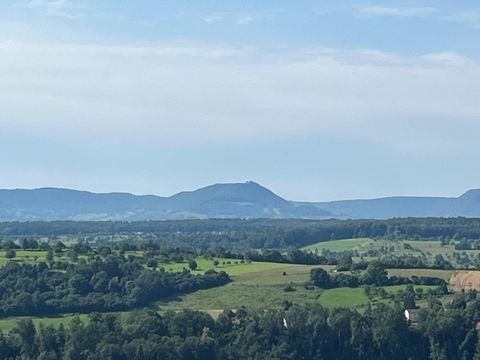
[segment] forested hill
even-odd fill
[[[0,190],[0,221],[71,220],[125,220],[129,221],[144,220],[227,218],[270,218],[283,219],[287,218],[318,219],[334,218],[345,219],[384,219],[398,217],[480,217],[480,190],[472,190],[457,198],[425,197],[395,197],[366,200],[355,200],[318,203],[288,201],[277,195],[268,189],[254,182],[231,184],[216,184],[193,191],[179,193],[170,197],[161,197],[153,195],[142,196],[125,193],[111,193],[103,194],[56,188]]]

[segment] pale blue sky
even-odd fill
[[[249,1],[4,0],[0,2],[0,179],[1,188],[57,186],[99,191],[123,191],[167,195],[213,183],[256,180],[288,199],[315,201],[395,195],[437,195],[454,196],[480,185],[478,138],[480,134],[480,5],[474,1]]]

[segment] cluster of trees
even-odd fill
[[[89,320],[85,322],[75,319],[66,327],[40,326],[36,329],[31,320],[21,321],[8,334],[0,335],[0,352],[2,359],[28,359],[51,360],[60,359],[91,360],[95,359],[136,360],[162,359],[171,360],[270,359],[274,360],[295,359],[301,360],[322,359],[409,359],[416,360],[437,359],[441,360],[480,359],[480,337],[475,327],[480,315],[480,303],[475,296],[462,296],[445,309],[433,299],[428,309],[420,310],[415,326],[410,326],[403,316],[402,309],[381,304],[362,313],[344,308],[328,310],[318,305],[303,306],[289,305],[284,308],[258,312],[241,309],[235,312],[226,311],[215,321],[205,313],[190,311],[160,315],[155,312],[145,311],[132,313],[127,319],[120,319],[112,315],[91,314]]]
[[[286,249],[290,247],[300,247],[320,241],[327,241],[337,239],[366,237],[392,239],[432,239],[444,241],[469,239],[465,241],[480,240],[480,219],[462,218],[400,218],[385,220],[303,220],[299,219],[285,220],[258,219],[250,220],[221,219],[203,220],[122,222],[109,221],[105,222],[80,222],[66,221],[44,222],[12,222],[0,223],[0,239],[28,237],[48,237],[52,239],[61,236],[69,236],[93,241],[106,242],[123,238],[129,238],[135,240],[150,240],[157,243],[162,247],[185,247],[205,250],[219,246],[239,252],[244,252],[252,249]]]
[[[380,258],[383,263],[389,268],[407,268],[444,269],[454,269],[453,264],[440,254],[435,255],[432,259],[430,259],[424,255],[419,256],[407,255],[396,256],[396,255],[389,254]]]
[[[455,250],[460,250],[458,251],[467,250],[479,250],[480,248],[480,242],[478,241],[474,241],[464,238],[462,239],[454,245]]]
[[[413,276],[410,278],[393,276],[388,277],[385,264],[379,261],[375,260],[368,264],[364,273],[360,275],[353,275],[338,273],[332,276],[325,270],[321,268],[315,268],[311,270],[310,278],[312,283],[316,286],[324,289],[340,287],[357,287],[363,285],[368,285],[383,286],[409,284],[420,285],[435,285],[441,288],[443,294],[448,292],[446,281],[442,279],[434,277],[417,276]]]
[[[48,243],[44,242],[39,242],[37,239],[33,238],[23,238],[16,242],[20,243],[18,244],[11,240],[6,240],[2,242],[0,242],[0,249],[11,250],[9,249],[16,250],[22,249],[25,250],[45,250],[49,247]]]
[[[333,252],[328,258],[322,255],[318,255],[307,251],[302,251],[297,249],[293,249],[283,253],[277,250],[252,251],[248,251],[245,255],[245,259],[252,261],[263,262],[289,263],[294,264],[317,265],[322,265],[329,264],[336,265],[338,262],[337,258],[338,254]]]
[[[97,256],[88,262],[82,261],[75,263],[62,262],[57,264],[62,268],[53,268],[50,263],[40,262],[36,264],[21,264],[10,262],[0,269],[0,316],[8,316],[81,312],[125,310],[147,305],[159,299],[182,293],[187,293],[202,289],[223,285],[230,281],[228,274],[211,270],[202,275],[194,275],[188,271],[172,273],[163,270],[155,271],[145,269],[143,265],[144,260],[135,256],[124,257],[119,255],[111,254],[104,258]]]

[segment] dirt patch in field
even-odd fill
[[[450,284],[451,288],[455,291],[466,291],[475,289],[476,290],[480,290],[480,271],[463,271],[454,273],[450,279]]]

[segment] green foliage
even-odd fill
[[[385,283],[387,276],[386,266],[381,262],[377,260],[373,260],[375,261],[370,262],[367,267],[364,276],[364,281],[368,284],[381,284]]]
[[[255,311],[243,309],[223,312],[215,322],[208,314],[189,310],[178,312],[168,312],[162,315],[152,311],[135,312],[123,320],[111,315],[92,313],[87,321],[75,318],[68,327],[42,326],[36,330],[31,321],[20,322],[8,333],[0,336],[0,354],[6,359],[120,359],[144,360],[157,359],[270,359],[274,360],[289,359],[399,359],[473,359],[479,356],[480,341],[474,328],[480,302],[473,299],[467,302],[464,309],[450,308],[440,311],[434,308],[420,311],[416,326],[409,326],[403,315],[403,310],[381,304],[363,313],[347,308],[328,309],[318,305],[302,306],[288,304],[282,309]]]
[[[16,251],[14,249],[8,248],[10,249],[7,249],[5,253],[5,257],[8,259],[12,259],[16,257]]]
[[[56,264],[60,269],[51,269],[43,262],[33,265],[10,262],[0,270],[0,316],[13,316],[75,312],[106,311],[114,311],[130,309],[136,307],[148,305],[156,300],[174,295],[226,284],[231,280],[225,272],[206,271],[203,275],[192,275],[189,271],[177,272],[154,271],[145,269],[143,265],[143,259],[136,257],[126,259],[121,256],[110,255],[105,259],[98,257],[94,259],[90,263],[82,262],[78,264],[61,262]]]
[[[196,270],[198,266],[197,262],[196,261],[192,259],[192,260],[189,261],[188,265],[191,270]]]
[[[54,252],[52,248],[49,248],[47,252],[46,259],[46,261],[50,263],[54,261]]]
[[[332,284],[330,276],[327,272],[327,271],[321,268],[316,268],[311,270],[311,280],[314,285],[321,288],[329,288]]]
[[[322,242],[327,249],[331,246],[342,246],[344,251],[366,246],[374,239],[380,238],[390,240],[414,239],[442,241],[460,239],[468,241],[480,240],[480,219],[458,218],[399,218],[386,220],[275,220],[263,219],[247,220],[227,219],[193,220],[184,221],[92,222],[59,221],[51,222],[12,222],[0,223],[0,234],[4,238],[3,247],[14,246],[8,242],[12,238],[20,239],[34,237],[59,238],[63,237],[84,238],[88,237],[100,241],[104,239],[132,239],[138,241],[148,240],[160,247],[176,248],[192,248],[205,250],[216,247],[243,252],[253,249],[287,249],[293,247],[299,248]],[[355,244],[345,242],[333,243],[329,241],[340,239],[354,239]],[[322,249],[322,243],[317,248]]]

